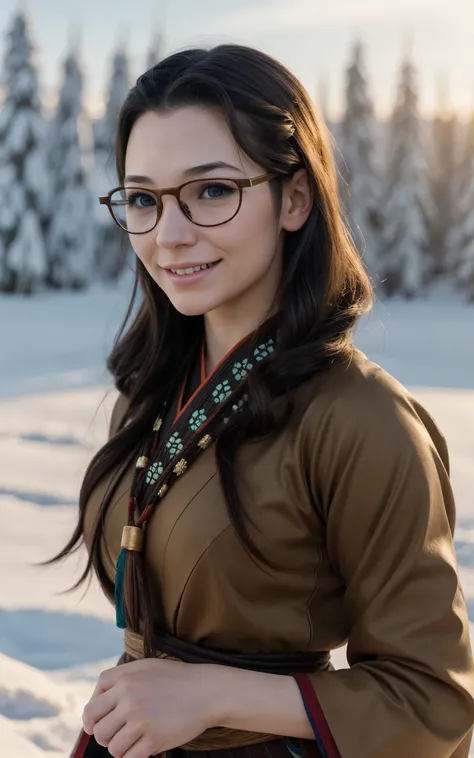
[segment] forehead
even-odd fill
[[[253,164],[235,142],[222,114],[214,110],[195,106],[176,109],[165,113],[149,112],[142,115],[133,126],[126,151],[126,174],[138,174],[150,176],[160,184],[167,184],[179,180],[182,172],[187,168],[213,161],[220,160],[231,163],[246,170]]]

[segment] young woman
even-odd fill
[[[137,283],[144,296],[128,330],[119,337],[108,364],[119,394],[111,420],[110,439],[90,463],[81,491],[79,524],[61,557],[85,542],[90,554],[86,574],[94,569],[124,628],[124,653],[116,667],[103,672],[83,715],[84,728],[73,751],[76,758],[111,755],[117,758],[144,758],[171,750],[171,758],[211,751],[217,758],[304,755],[328,758],[467,758],[474,715],[474,673],[466,612],[453,548],[454,508],[445,440],[426,410],[394,379],[354,347],[350,338],[357,318],[371,307],[371,285],[340,215],[333,161],[326,133],[304,88],[288,70],[266,54],[239,45],[222,45],[210,50],[192,49],[172,55],[141,76],[124,103],[118,123],[117,163],[120,186],[101,199],[130,238],[137,257]],[[329,653],[348,642],[349,669],[333,670]]]

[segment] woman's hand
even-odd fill
[[[209,727],[215,725],[211,706],[216,700],[212,668],[204,664],[190,664],[164,659],[143,659],[114,667],[101,673],[95,690],[83,713],[84,732],[94,736],[99,745],[107,747],[109,754],[115,758],[147,758],[160,752],[180,746],[195,738]]]

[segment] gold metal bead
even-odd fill
[[[145,456],[140,456],[137,461],[136,466],[136,468],[144,468],[147,466],[148,462],[148,458]]]
[[[183,474],[186,471],[187,467],[187,463],[185,459],[183,458],[177,463],[173,470],[176,475],[179,476]]]
[[[210,445],[212,441],[212,437],[209,434],[205,434],[198,443],[198,447],[204,450]]]
[[[143,544],[143,529],[138,527],[132,526],[124,526],[122,532],[121,547],[126,548],[127,550],[139,552],[141,551]]]
[[[162,499],[167,492],[168,490],[168,485],[166,484],[164,484],[160,489],[158,492],[158,496]]]
[[[155,421],[153,428],[154,431],[159,431],[162,425],[162,420],[163,419],[159,418]]]

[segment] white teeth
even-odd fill
[[[172,273],[179,275],[187,275],[209,268],[215,264],[204,264],[200,266],[197,266],[184,269],[170,269]]]

